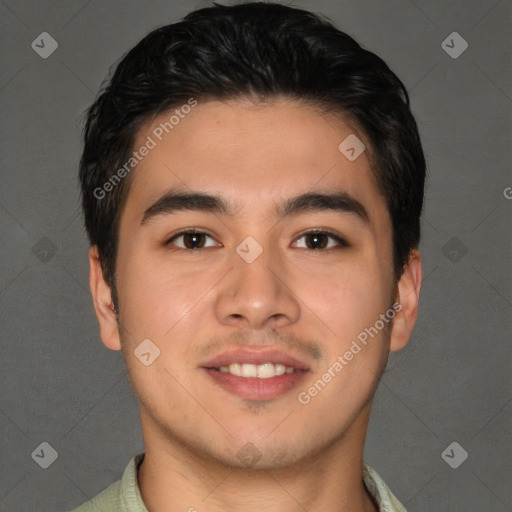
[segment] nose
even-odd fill
[[[273,327],[282,327],[297,322],[301,314],[300,301],[291,288],[290,277],[286,270],[284,260],[269,249],[265,249],[254,261],[246,260],[234,251],[231,261],[233,268],[221,282],[215,305],[215,313],[219,322],[226,325],[257,330]]]

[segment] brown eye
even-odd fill
[[[305,244],[298,248],[303,248],[312,250],[325,249],[329,249],[338,246],[344,247],[348,247],[348,243],[344,240],[338,236],[333,233],[325,231],[313,231],[304,233],[296,240],[304,239],[306,240]],[[332,243],[329,245],[329,240],[334,241],[334,246]]]
[[[167,242],[168,244],[172,243],[181,249],[190,250],[195,250],[210,247],[215,245],[215,243],[210,245],[205,245],[207,237],[213,240],[211,236],[206,233],[197,231],[184,231],[175,235]],[[181,243],[177,243],[178,240]]]

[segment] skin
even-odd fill
[[[416,319],[422,275],[419,251],[414,250],[398,283],[393,280],[391,222],[384,200],[377,190],[365,150],[355,161],[349,161],[337,147],[352,132],[370,148],[365,136],[341,120],[295,101],[278,99],[257,105],[247,100],[200,102],[137,166],[121,218],[116,280],[119,296],[119,319],[111,309],[111,292],[102,275],[96,247],[90,249],[90,284],[103,343],[112,350],[122,350],[133,388],[138,398],[146,454],[138,475],[142,498],[151,512],[196,509],[200,512],[231,511],[296,511],[311,510],[365,512],[378,510],[363,486],[361,467],[363,450],[373,396],[390,352],[402,349],[407,344]],[[219,388],[200,367],[201,363],[227,349],[250,345],[278,348],[308,363],[311,369],[302,385],[278,398],[262,402],[246,400]],[[333,211],[310,211],[277,221],[273,214],[275,206],[288,197],[311,191],[327,192],[340,188],[362,203],[370,216],[368,224],[352,213]],[[236,209],[233,217],[201,211],[182,211],[156,217],[141,226],[143,212],[167,191],[177,186],[188,192],[194,190],[221,196]],[[390,328],[382,329],[306,406],[298,402],[297,393],[308,389],[366,327],[371,327],[396,299],[402,307]],[[347,248],[328,238],[329,248],[313,250],[304,230],[329,228],[349,243]],[[209,234],[198,242],[209,246],[203,250],[185,249],[183,236],[165,245],[175,232],[192,227]],[[161,349],[160,357],[145,367],[132,352],[147,337]],[[250,265],[236,253],[237,246],[250,235],[264,250]],[[246,467],[236,453],[250,441],[262,457],[251,467]],[[147,136],[168,116],[164,115],[147,122],[137,135],[136,148],[145,143]]]

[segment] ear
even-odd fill
[[[99,257],[97,246],[92,246],[89,251],[90,275],[90,287],[96,315],[99,323],[101,338],[106,347],[112,350],[121,350],[121,345],[117,318],[112,306],[111,295],[111,290],[104,278]]]
[[[405,347],[409,340],[417,318],[419,297],[422,281],[422,274],[421,259],[419,251],[415,249],[410,252],[409,259],[404,268],[404,271],[397,284],[396,296],[396,300],[401,306],[394,318],[390,346],[390,351],[398,351]]]

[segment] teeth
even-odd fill
[[[287,367],[282,364],[274,364],[269,362],[260,365],[232,363],[228,366],[221,366],[218,371],[225,373],[230,373],[236,376],[243,377],[247,377],[270,378],[282,375],[286,373],[291,374],[296,370],[292,367]]]
[[[286,369],[285,365],[280,364],[276,364],[275,367],[275,374],[279,376],[284,374]]]
[[[275,376],[276,375],[275,371],[275,367],[274,364],[270,363],[266,363],[257,367],[257,377],[262,378],[270,378]]]
[[[257,377],[258,368],[260,368],[255,365],[249,364],[242,364],[241,376],[244,377]]]
[[[242,374],[241,370],[243,366],[237,363],[233,363],[229,365],[229,373],[230,373],[237,376],[241,376]]]

